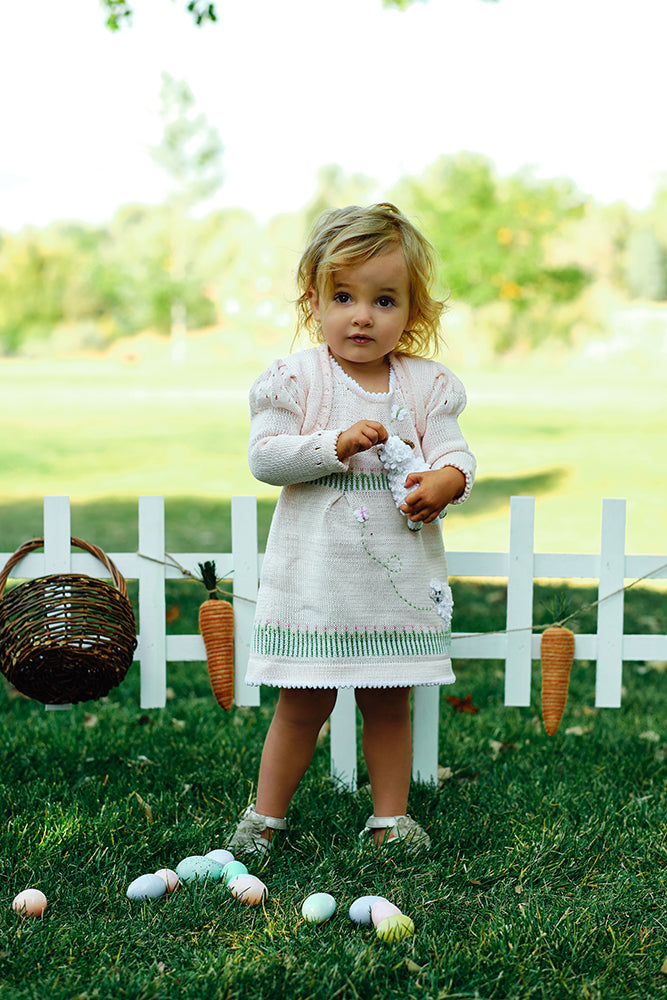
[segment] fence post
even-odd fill
[[[598,605],[597,626],[597,657],[595,707],[617,708],[621,706],[624,620],[624,595],[622,590],[625,576],[625,524],[626,502],[621,499],[604,499],[602,507],[602,525],[598,599],[602,602]]]
[[[534,529],[535,498],[512,496],[510,502],[510,539],[507,592],[505,693],[503,702],[507,706],[530,706],[531,684],[531,647],[533,616]]]
[[[67,574],[71,572],[71,512],[69,496],[45,496],[43,506],[44,548],[44,575]],[[62,704],[45,704],[46,711],[69,710],[73,706],[69,703]]]
[[[141,708],[163,708],[166,704],[166,644],[165,555],[165,521],[164,498],[160,496],[140,496],[138,503],[138,550],[141,555],[149,558],[141,559],[139,574],[139,643],[137,653],[140,663]]]
[[[357,790],[357,750],[356,727],[356,703],[353,688],[342,688],[338,690],[336,702],[330,720],[330,766],[331,776],[339,782],[341,787],[353,792]]]
[[[256,706],[260,704],[260,687],[245,685],[245,674],[249,657],[258,587],[257,500],[255,496],[233,496],[231,502],[232,550],[234,568],[233,578],[235,635],[235,667],[234,700],[237,705]]]
[[[427,783],[436,781],[438,764],[439,712],[440,696],[439,685],[415,686],[413,694],[413,751],[412,776],[414,780]]]

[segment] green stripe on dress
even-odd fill
[[[347,473],[335,473],[310,481],[309,485],[322,486],[342,491],[382,491],[389,490],[389,483],[387,475],[381,472],[367,472],[351,471]]]
[[[407,658],[425,656],[450,656],[451,631],[444,629],[392,628],[370,629],[303,628],[270,623],[260,623],[255,626],[252,647],[252,653],[270,658],[317,659],[336,660],[340,659]]]

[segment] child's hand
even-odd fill
[[[363,420],[356,423],[351,427],[339,435],[336,447],[337,455],[340,461],[344,461],[357,453],[367,450],[378,444],[386,442],[389,433],[380,422]]]
[[[447,466],[441,469],[409,473],[404,484],[406,489],[415,486],[419,487],[409,494],[400,508],[411,521],[429,523],[434,521],[445,507],[463,493],[466,483],[466,478],[460,470],[452,466]]]

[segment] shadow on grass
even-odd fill
[[[229,551],[231,547],[231,519],[229,498],[185,496],[166,498],[166,544],[169,551]],[[109,551],[134,551],[137,547],[137,498],[108,497],[89,501],[72,501],[72,533]],[[557,467],[543,471],[508,477],[480,477],[469,499],[460,511],[461,516],[476,516],[495,512],[506,506],[511,495],[544,495],[557,489],[567,474],[565,469]],[[0,502],[0,551],[13,551],[30,538],[42,536],[42,522],[43,502],[40,497]],[[260,551],[264,551],[275,503],[275,498],[258,498],[258,534]]]

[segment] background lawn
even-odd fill
[[[137,666],[108,698],[52,713],[0,682],[0,997],[10,1000],[130,1000],[158,998],[387,998],[517,1000],[667,998],[667,729],[667,689],[664,663],[626,663],[622,709],[595,710],[593,665],[576,662],[565,716],[556,737],[546,738],[540,720],[539,670],[535,664],[531,708],[504,708],[502,664],[491,660],[457,664],[456,695],[470,694],[478,714],[455,713],[442,693],[439,746],[441,786],[413,785],[410,811],[429,829],[432,853],[414,857],[362,849],[356,837],[371,809],[362,760],[357,795],[330,781],[327,732],[291,808],[289,837],[267,862],[248,861],[270,888],[266,907],[242,907],[222,885],[194,885],[153,903],[129,903],[124,891],[135,876],[224,845],[252,792],[275,694],[263,690],[261,707],[221,712],[211,695],[205,664],[170,664],[167,709],[140,711]],[[229,495],[259,493],[261,538],[266,535],[276,492],[253,482],[246,469],[247,387],[260,365],[256,357],[232,370],[211,346],[176,372],[147,343],[145,356],[1,366],[4,405],[0,419],[0,551],[8,552],[41,530],[41,496],[52,492],[73,496],[73,531],[113,552],[136,547],[136,497],[143,492],[167,495],[167,546],[173,550],[229,549]],[[525,371],[462,374],[470,392],[463,428],[480,457],[480,479],[470,502],[446,518],[449,548],[506,549],[510,494],[537,495],[537,547],[547,551],[594,551],[598,543],[601,498],[612,494],[629,498],[628,552],[665,552],[661,434],[666,406],[658,376]],[[415,920],[415,936],[396,944],[384,943],[346,918],[351,900],[367,892],[387,895]],[[494,583],[454,581],[458,631],[503,628],[506,590]],[[626,597],[626,632],[666,631],[664,596],[659,586],[640,586]],[[172,631],[194,631],[201,587],[170,580],[167,603]],[[555,598],[579,609],[595,598],[592,589],[537,586],[535,621],[547,619]],[[15,894],[30,884],[43,889],[50,901],[43,920],[20,920],[9,907]],[[338,912],[325,926],[308,926],[299,912],[306,894],[322,890],[335,895]],[[592,610],[575,621],[579,631],[594,629]]]

